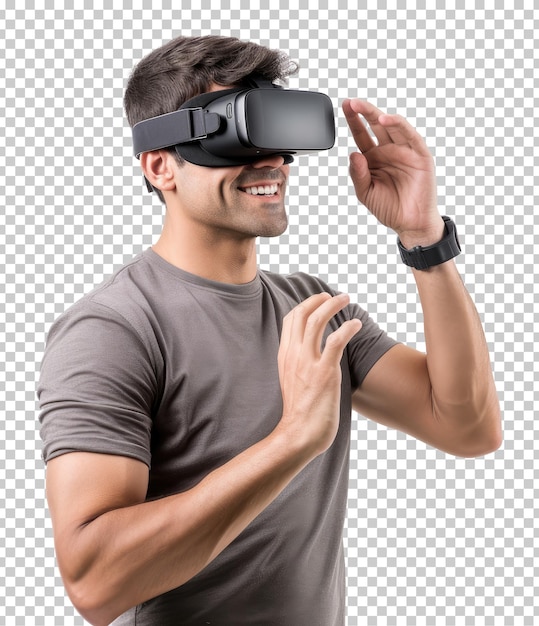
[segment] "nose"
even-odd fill
[[[252,168],[265,168],[278,169],[284,165],[285,161],[284,157],[281,155],[267,155],[252,163]]]

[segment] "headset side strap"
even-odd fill
[[[139,122],[132,128],[134,153],[138,159],[141,153],[156,150],[203,139],[220,129],[220,116],[215,113],[210,113],[199,107],[197,108],[187,108]]]

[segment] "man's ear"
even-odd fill
[[[174,157],[169,151],[163,150],[154,150],[156,151],[145,152],[140,155],[140,162],[144,175],[152,186],[163,191],[175,190],[174,165]]]

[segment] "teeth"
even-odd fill
[[[274,195],[278,192],[278,187],[277,183],[272,185],[260,186],[256,186],[248,187],[243,190],[250,195]]]

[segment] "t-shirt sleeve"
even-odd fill
[[[350,316],[349,319],[357,318],[361,320],[362,324],[361,330],[352,338],[347,347],[351,377],[351,382],[353,390],[357,389],[361,385],[368,373],[378,360],[391,348],[400,343],[389,336],[370,316],[366,311],[356,304],[351,304],[347,309]]]
[[[132,457],[150,465],[150,448],[152,407],[155,401],[157,385],[155,371],[141,337],[123,317],[104,305],[84,299],[59,318],[51,328],[42,362],[37,393],[40,407],[40,434],[43,441],[42,455],[45,463],[57,456],[74,451],[94,452]]]

